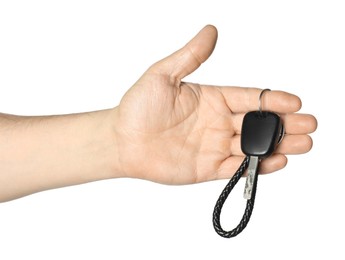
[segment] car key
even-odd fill
[[[229,238],[236,236],[245,228],[248,223],[252,213],[254,205],[258,174],[258,167],[261,160],[270,156],[283,138],[284,132],[284,128],[279,115],[272,112],[264,111],[261,108],[261,100],[258,111],[248,112],[244,117],[242,125],[241,138],[241,147],[242,151],[246,156],[241,165],[225,187],[218,199],[215,206],[213,214],[213,225],[216,232],[222,237]],[[225,231],[221,226],[220,221],[220,216],[222,208],[228,196],[247,168],[248,168],[248,174],[245,185],[244,198],[248,201],[242,218],[239,224],[233,229],[229,231]],[[260,95],[260,99],[264,91],[262,91]]]
[[[246,114],[243,120],[241,138],[241,148],[243,153],[249,157],[248,174],[246,181],[244,194],[244,198],[248,200],[251,199],[254,182],[257,177],[258,171],[258,165],[260,160],[269,157],[274,151],[277,145],[283,139],[284,129],[280,117],[276,113],[265,111],[253,111]]]

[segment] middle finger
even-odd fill
[[[317,126],[317,122],[314,116],[307,114],[294,113],[292,114],[286,114],[281,116],[284,126],[286,134],[300,135],[307,134],[311,133],[315,131]],[[241,130],[243,119],[245,114],[243,113],[236,113],[238,114],[233,114],[232,117],[233,126],[235,130],[236,134],[241,134]]]

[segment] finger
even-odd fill
[[[211,25],[207,25],[191,40],[182,48],[174,53],[153,65],[150,69],[159,73],[171,76],[175,79],[180,80],[194,71],[204,62],[205,62],[212,53],[215,47],[217,39],[217,29]]]
[[[244,159],[244,156],[231,156],[222,162],[218,169],[216,173],[216,175],[212,175],[212,178],[217,179],[228,179],[232,177],[235,173],[241,164]]]
[[[313,144],[312,139],[310,136],[306,135],[289,135],[285,136],[282,142],[278,146],[276,150],[276,153],[287,154],[301,154],[309,152],[311,149]]]
[[[235,173],[241,164],[244,158],[244,156],[232,156],[223,161],[218,170],[216,175],[212,177],[218,179],[228,179],[232,177]],[[265,174],[274,172],[284,168],[286,166],[287,162],[288,161],[286,156],[281,154],[274,154],[268,158],[263,160],[260,164],[259,174]]]
[[[244,156],[244,155],[241,148],[241,135],[236,135],[232,137],[231,142],[231,147],[230,152],[231,150],[231,155],[240,156]]]
[[[309,114],[289,114],[285,115],[282,115],[282,118],[285,129],[286,134],[309,134],[315,131],[317,127],[317,121],[315,117]]]
[[[258,172],[260,174],[265,174],[272,173],[279,170],[283,169],[287,164],[288,160],[286,156],[282,154],[277,153],[261,161],[259,165]],[[247,175],[247,171],[244,175],[245,178]]]
[[[273,154],[273,155],[265,159],[260,163],[259,174],[266,174],[274,172],[284,168],[287,164],[288,160],[286,156],[282,154],[276,153],[278,154]]]
[[[259,96],[263,89],[253,88],[229,87],[222,87],[220,89],[223,94],[225,101],[232,112],[237,113],[243,113],[255,110],[259,110]],[[263,110],[273,111],[279,113],[290,113],[297,112],[301,107],[301,101],[299,97],[295,95],[282,91],[266,91],[263,95],[261,99],[262,107]]]
[[[310,136],[306,135],[286,135],[282,141],[277,147],[275,153],[287,154],[288,155],[297,154],[301,154],[309,152],[311,149],[313,144],[312,139]],[[244,155],[241,148],[241,135],[236,135],[232,137],[231,146],[231,155],[240,156],[244,156]]]
[[[317,121],[315,117],[309,114],[298,114],[292,113],[294,114],[285,114],[281,116],[284,126],[286,134],[296,134],[300,135],[305,134],[309,134],[315,131],[317,127]],[[241,134],[241,132],[242,124],[245,113],[237,113],[232,115],[232,122],[234,130],[236,134]]]

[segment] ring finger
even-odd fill
[[[288,155],[295,154],[300,154],[307,153],[312,147],[312,139],[310,136],[306,135],[286,135],[283,140],[278,146],[275,152],[276,153],[284,154]],[[241,135],[236,135],[232,138],[231,147],[231,155],[243,156],[244,155],[241,149],[240,141],[241,137]]]

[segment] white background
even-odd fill
[[[58,114],[89,111],[116,106],[125,92],[151,64],[181,47],[207,23],[215,24],[219,31],[218,44],[213,55],[201,68],[185,80],[201,83],[258,87],[284,90],[299,95],[304,103],[301,112],[314,114],[319,120],[319,129],[313,134],[314,148],[309,154],[289,157],[289,164],[284,170],[260,178],[255,209],[248,227],[238,237],[229,240],[221,238],[214,232],[211,219],[214,205],[227,180],[187,186],[166,186],[140,180],[126,179],[111,180],[43,192],[0,205],[0,259],[230,259],[344,259],[344,235],[345,231],[344,194],[343,140],[345,67],[344,34],[345,16],[342,1],[204,1],[198,0],[184,1],[89,1],[0,1],[0,112],[25,115]],[[237,223],[244,208],[244,200],[240,198],[244,183],[242,179],[236,192],[225,206],[223,222],[229,228]]]

